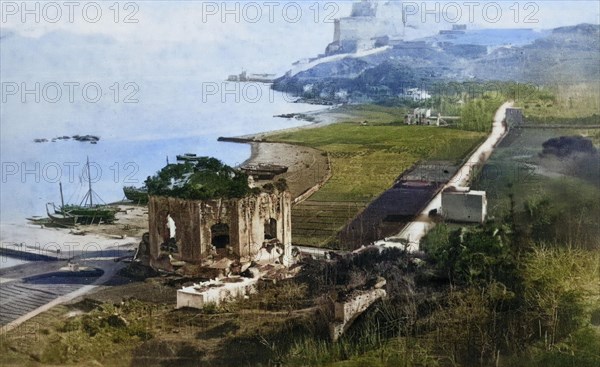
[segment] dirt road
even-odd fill
[[[507,129],[503,122],[506,115],[506,109],[512,107],[513,102],[506,102],[496,112],[493,123],[491,132],[485,142],[481,144],[477,150],[472,154],[438,194],[434,197],[416,219],[405,226],[398,234],[380,241],[376,242],[376,245],[387,247],[404,247],[408,242],[408,250],[412,252],[418,251],[420,240],[436,225],[429,217],[429,213],[433,210],[440,210],[441,206],[441,194],[444,189],[450,187],[456,187],[468,185],[471,180],[475,166],[482,166],[489,158],[493,152],[495,147],[499,144],[507,132]]]

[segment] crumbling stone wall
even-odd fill
[[[335,343],[343,334],[349,328],[356,318],[362,314],[366,310],[375,302],[380,299],[386,297],[387,294],[385,290],[381,288],[376,288],[370,290],[362,291],[352,296],[345,300],[338,301],[333,304],[334,316],[334,320],[329,324],[330,337]]]
[[[170,233],[167,224],[167,216],[171,216],[176,225],[175,238],[177,251],[172,253],[173,257],[186,262],[199,263],[213,252],[214,232],[218,228],[221,233],[228,225],[228,245],[226,251],[242,259],[252,259],[262,247],[265,240],[265,230],[285,246],[286,255],[291,253],[291,196],[288,191],[252,195],[239,199],[221,199],[201,201],[159,196],[149,196],[149,214],[150,254],[155,259],[165,252],[160,246],[169,240]],[[218,244],[226,240],[223,232]]]

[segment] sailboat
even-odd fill
[[[115,216],[119,209],[115,207],[108,206],[105,204],[100,204],[94,203],[94,195],[101,201],[103,200],[93,191],[91,181],[90,167],[88,158],[86,163],[88,176],[88,190],[79,205],[66,205],[63,203],[60,208],[54,210],[56,214],[68,215],[76,217],[77,223],[84,224],[90,224],[103,223],[110,224],[114,223],[116,219]]]
[[[61,226],[68,227],[72,227],[76,226],[78,220],[77,216],[67,213],[57,213],[56,207],[55,207],[54,203],[46,203],[46,211],[50,222],[56,225]],[[62,183],[59,182],[60,193],[61,199],[61,204],[64,208],[64,200],[62,188]],[[52,214],[49,208],[50,204],[52,206],[54,214]]]

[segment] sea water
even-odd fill
[[[23,264],[30,262],[28,261],[19,259],[0,255],[0,269],[7,268]]]
[[[280,114],[310,111],[324,107],[293,102],[293,96],[270,90],[270,85],[261,83],[219,83],[217,88],[232,92],[207,95],[201,81],[170,81],[142,80],[137,83],[140,89],[137,103],[115,104],[111,101],[100,103],[65,103],[59,104],[5,105],[2,111],[2,180],[0,221],[14,223],[34,215],[45,215],[45,203],[50,202],[60,203],[59,182],[62,183],[65,202],[79,204],[88,190],[86,159],[90,160],[90,174],[93,190],[100,196],[92,198],[97,202],[103,201],[108,203],[124,199],[123,186],[142,186],[147,177],[154,174],[168,163],[175,163],[177,154],[192,153],[202,156],[213,156],[230,165],[238,165],[250,157],[250,145],[218,142],[219,136],[236,136],[298,126],[307,123],[300,120],[275,117]],[[77,135],[98,135],[100,139],[97,144],[61,139],[52,142],[52,138]],[[49,139],[45,143],[35,143],[34,139]]]
[[[322,107],[295,103],[289,95],[272,91],[267,83],[227,83],[228,75],[243,72],[283,75],[296,60],[321,53],[330,41],[333,23],[323,21],[322,7],[316,23],[314,4],[301,2],[303,10],[300,22],[291,22],[281,15],[281,5],[276,20],[264,15],[258,23],[214,16],[203,19],[203,2],[185,1],[174,4],[163,2],[140,2],[135,22],[115,22],[107,6],[100,22],[19,22],[19,18],[3,27],[0,43],[1,84],[0,129],[2,172],[0,194],[0,222],[21,222],[32,215],[45,215],[46,202],[60,203],[59,182],[63,184],[65,202],[79,204],[88,189],[84,163],[89,156],[93,189],[107,203],[123,199],[122,186],[141,186],[146,178],[164,167],[167,161],[174,163],[176,154],[191,153],[215,157],[230,165],[236,165],[250,157],[249,145],[216,142],[219,136],[235,136],[297,126],[306,123],[299,120],[272,117],[276,115],[314,110]],[[97,144],[67,140],[51,140],[57,137],[89,134],[101,137]],[[33,139],[49,139],[47,143],[35,143]],[[348,7],[339,14],[349,12]]]

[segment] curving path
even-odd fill
[[[409,223],[396,235],[376,242],[375,245],[386,247],[395,247],[404,248],[406,243],[408,243],[408,251],[415,252],[419,250],[419,245],[420,241],[425,235],[429,231],[436,225],[429,217],[429,212],[435,209],[439,210],[441,207],[441,198],[443,190],[449,187],[465,186],[470,182],[474,172],[473,167],[482,165],[489,159],[495,148],[501,141],[507,133],[507,128],[503,122],[505,118],[507,108],[513,107],[513,102],[506,102],[496,111],[490,135],[466,161],[458,171],[429,203],[424,210],[419,213],[415,220]]]

